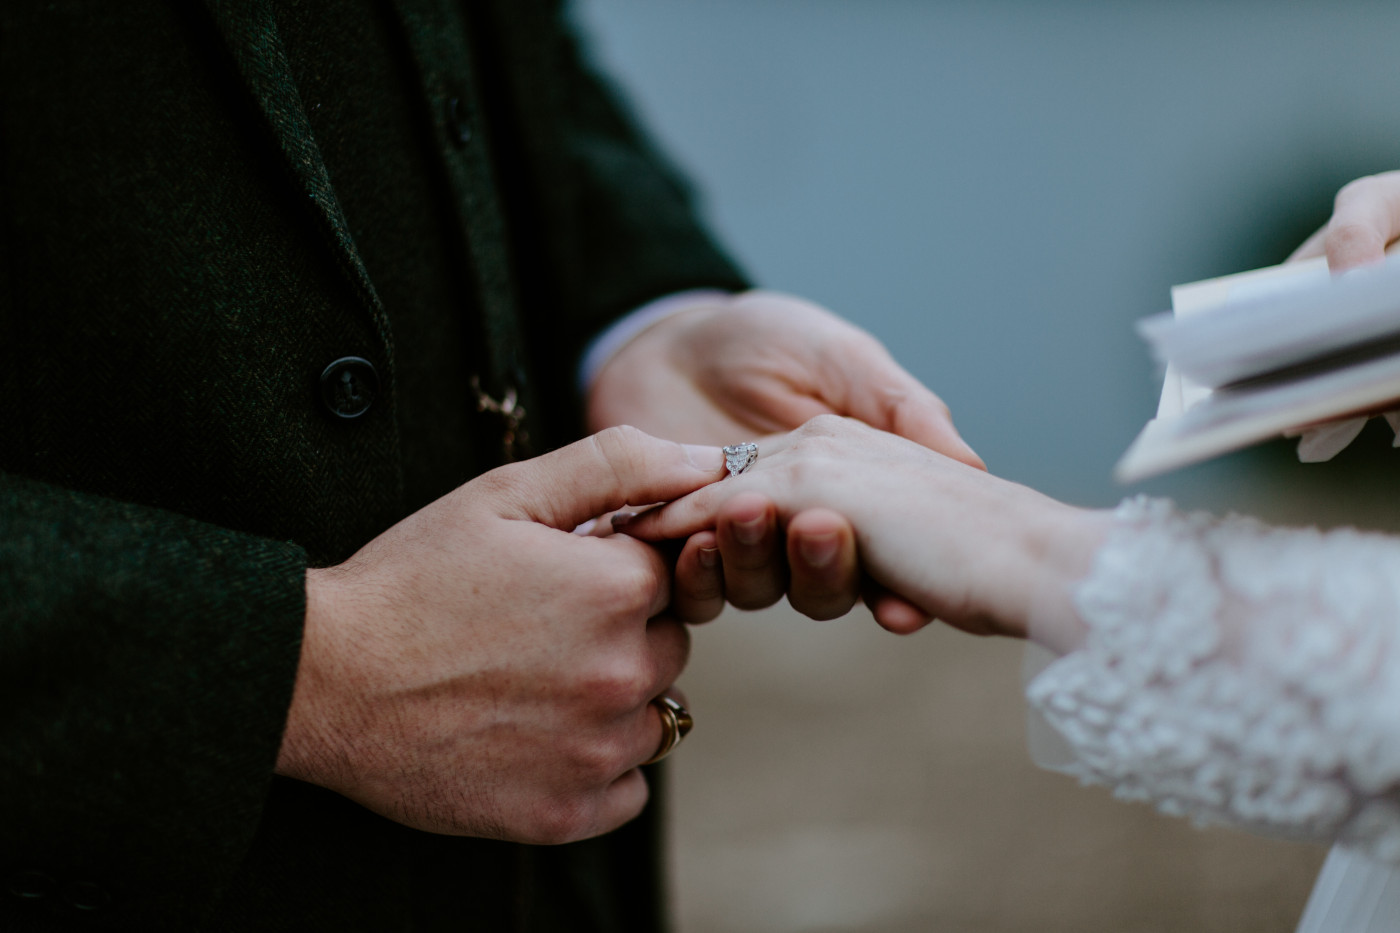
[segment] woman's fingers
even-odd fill
[[[725,595],[729,603],[740,609],[759,609],[772,605],[780,599],[786,590],[788,570],[782,559],[776,507],[767,497],[757,493],[742,493],[722,504],[716,517],[716,532],[723,573]]]
[[[865,604],[877,623],[889,632],[900,635],[907,635],[918,631],[934,621],[933,617],[910,602],[881,586],[872,584],[867,589],[864,595]]]
[[[725,591],[721,556],[715,531],[705,530],[692,535],[683,546],[677,560],[670,612],[679,620],[689,623],[701,623],[710,621],[719,615],[725,607]]]
[[[788,523],[786,530],[786,548],[789,573],[788,600],[794,609],[811,618],[821,620],[837,618],[849,612],[859,598],[860,571],[853,527],[844,517],[831,510],[814,508],[797,514]]]
[[[795,515],[783,530],[777,523],[775,507],[764,495],[746,492],[721,505],[716,516],[717,531],[699,531],[687,540],[678,557],[670,613],[685,622],[706,622],[717,616],[728,602],[739,608],[762,608],[786,595],[795,610],[814,619],[832,619],[848,613],[859,597],[861,576],[853,528],[845,518],[828,509],[812,509]]]

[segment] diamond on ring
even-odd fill
[[[756,443],[747,442],[723,447],[723,452],[725,456],[725,463],[729,476],[737,476],[750,468],[756,461],[758,454],[758,447]]]

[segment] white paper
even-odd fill
[[[1196,321],[1223,321],[1243,308],[1242,318],[1261,333],[1246,337],[1237,322],[1188,334],[1186,371],[1174,355],[1168,364],[1157,417],[1148,423],[1114,469],[1120,482],[1132,482],[1291,432],[1299,435],[1315,424],[1351,414],[1375,411],[1400,398],[1400,353],[1252,386],[1213,388],[1183,373],[1201,374],[1202,356],[1191,357],[1204,333],[1221,344],[1210,348],[1207,375],[1213,379],[1223,373],[1255,372],[1248,367],[1287,365],[1299,362],[1298,334],[1324,332],[1341,318],[1349,322],[1342,337],[1328,336],[1316,342],[1318,353],[1332,352],[1359,334],[1400,335],[1400,261],[1393,260],[1369,274],[1330,279],[1323,259],[1280,266],[1175,287],[1172,291],[1174,316],[1184,324]],[[1343,428],[1326,435],[1309,436],[1302,451],[1308,459],[1325,459],[1336,452]],[[1229,355],[1229,340],[1244,341],[1242,356],[1252,361],[1235,368],[1220,362]],[[1394,293],[1387,311],[1380,311],[1378,282]],[[1275,328],[1262,322],[1270,309],[1285,323]],[[1346,305],[1339,308],[1318,304],[1320,294]]]

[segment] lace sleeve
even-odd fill
[[[1073,749],[1076,761],[1066,769],[1086,782],[1109,785],[1120,798],[1154,801],[1163,812],[1301,838],[1342,841],[1391,862],[1400,862],[1400,540],[1357,531],[1280,530],[1248,518],[1182,514],[1165,501],[1137,498],[1119,506],[1114,527],[1073,597],[1086,634],[1079,648],[1053,662],[1030,683],[1027,697]]]

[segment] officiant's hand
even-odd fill
[[[847,415],[981,469],[983,463],[957,433],[944,402],[901,367],[873,336],[810,302],[774,292],[754,291],[703,301],[648,328],[616,353],[597,376],[588,399],[588,422],[593,431],[612,424],[632,424],[658,436],[691,443],[729,444],[795,428],[819,414]],[[770,605],[786,592],[796,609],[818,618],[845,613],[860,595],[861,578],[849,526],[829,511],[798,518],[780,529],[774,506],[757,496],[731,505],[715,527],[685,548],[678,563],[674,612],[688,621],[702,621],[718,614],[726,600],[743,609]],[[867,599],[899,615],[899,601],[868,592]]]
[[[1335,274],[1382,261],[1388,251],[1400,238],[1400,170],[1355,179],[1342,188],[1336,196],[1333,215],[1327,223],[1304,242],[1286,261],[1294,262],[1325,255],[1331,272]],[[1345,416],[1287,433],[1288,437],[1299,436],[1298,455],[1303,462],[1327,461],[1351,443],[1361,432],[1372,415],[1384,413],[1384,407],[1374,412]]]
[[[1336,196],[1333,214],[1329,222],[1310,237],[1288,258],[1290,262],[1326,255],[1329,267],[1335,273],[1381,261],[1384,257],[1388,246],[1400,239],[1400,171],[1391,171],[1357,179],[1344,186]]]
[[[900,438],[848,419],[822,416],[788,435],[760,443],[759,459],[747,473],[707,486],[661,509],[638,516],[623,526],[626,533],[650,540],[684,537],[714,526],[726,504],[752,494],[775,504],[780,524],[817,509],[829,509],[851,521],[865,573],[918,609],[924,619],[936,617],[968,632],[1024,637],[1034,608],[1039,629],[1047,615],[1057,614],[1069,625],[1075,617],[1068,604],[1069,583],[1082,577],[1106,527],[1105,514],[1076,509]],[[1051,637],[1069,641],[1074,633],[1050,625]],[[885,625],[903,633],[913,628]]]

